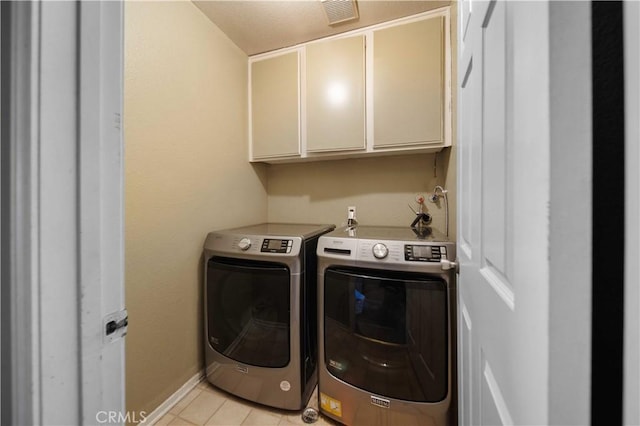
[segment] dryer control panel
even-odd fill
[[[404,254],[406,261],[431,262],[439,262],[443,259],[447,259],[447,249],[445,246],[431,245],[415,245],[405,244]]]
[[[269,239],[265,238],[262,243],[261,252],[274,253],[290,253],[293,245],[293,240],[285,239]]]

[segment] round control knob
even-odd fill
[[[238,246],[241,250],[245,251],[248,250],[251,246],[251,240],[248,238],[243,238],[238,242]]]
[[[385,245],[381,243],[378,243],[373,246],[372,251],[375,258],[380,259],[387,257],[388,253],[388,249]]]

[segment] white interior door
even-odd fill
[[[550,356],[550,328],[553,324],[550,299],[553,265],[549,258],[551,250],[552,176],[551,143],[554,133],[551,111],[553,103],[550,88],[553,74],[550,41],[554,36],[549,2],[474,1],[464,0],[460,4],[459,43],[459,189],[459,230],[458,251],[461,268],[459,278],[459,327],[460,425],[548,424],[553,417],[550,397],[554,384],[549,372],[555,359]]]
[[[528,423],[545,424],[546,367],[543,356],[531,356],[536,366],[525,364],[527,353],[516,345],[525,335],[530,343],[525,346],[541,355],[545,353],[548,342],[541,330],[527,327],[528,322],[544,325],[546,306],[542,300],[538,317],[528,312],[527,305],[532,306],[537,301],[523,299],[526,282],[518,281],[516,263],[523,248],[515,245],[515,196],[520,188],[514,172],[514,99],[513,9],[519,7],[514,3],[498,2],[463,4],[461,30],[466,29],[461,36],[460,87],[460,166],[460,222],[459,253],[461,266],[459,280],[459,319],[460,423],[464,425],[503,425]],[[527,412],[527,407],[520,405],[518,399],[523,382],[532,390],[530,404],[536,407],[536,412]],[[537,276],[543,293],[547,264],[543,261],[536,270],[528,271]],[[547,248],[541,244],[538,248],[544,254]],[[537,232],[546,233],[546,225]],[[542,190],[542,197],[549,198]],[[538,167],[545,168],[544,162]]]

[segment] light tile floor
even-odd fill
[[[306,425],[301,417],[303,411],[290,411],[271,408],[242,399],[215,388],[204,380],[194,388],[171,408],[169,412],[157,421],[154,425],[188,425],[229,426],[252,425],[259,426],[294,425]],[[322,426],[335,426],[340,424],[320,415],[319,419],[311,425]],[[310,400],[308,405],[317,408],[317,387]]]

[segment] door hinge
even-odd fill
[[[128,314],[126,308],[124,310],[112,313],[104,317],[103,322],[103,343],[109,343],[126,335],[128,327]]]

